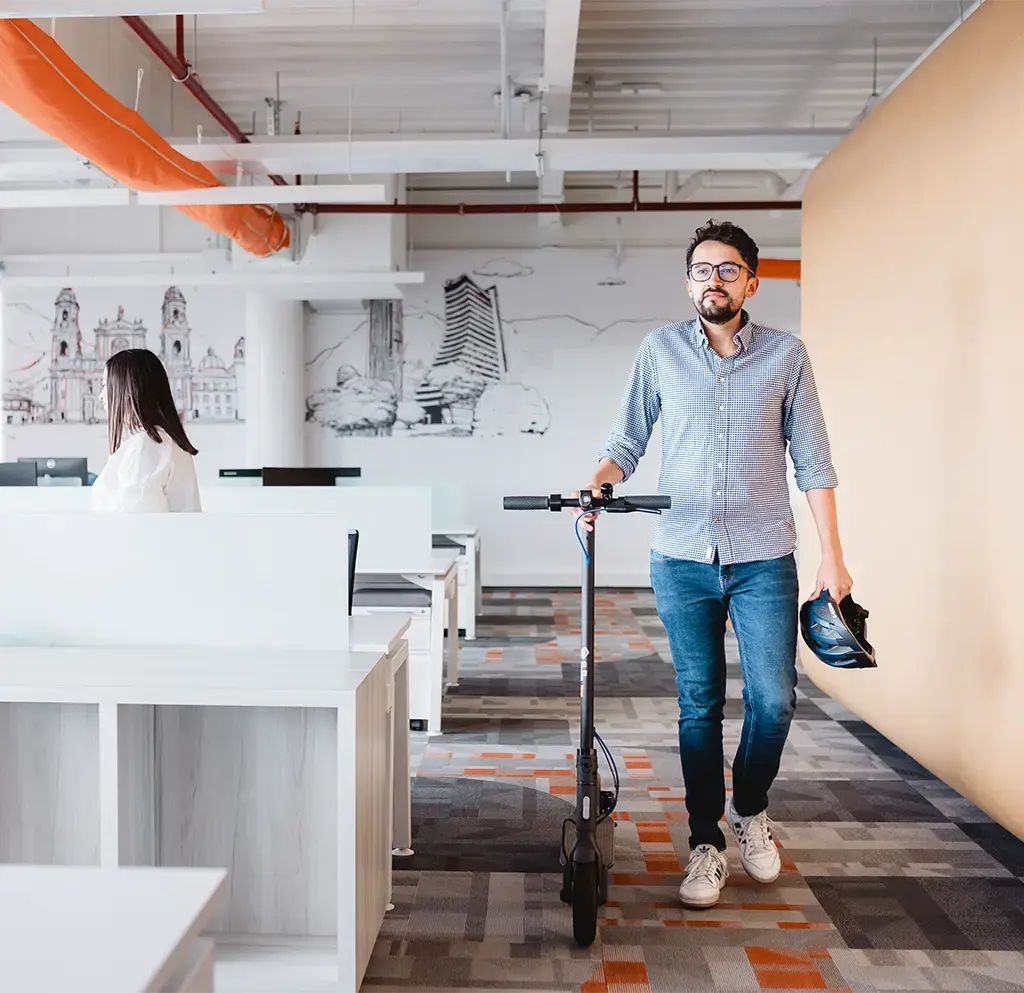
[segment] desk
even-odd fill
[[[463,551],[462,561],[465,567],[459,576],[460,615],[467,640],[474,640],[476,636],[476,619],[482,608],[482,589],[480,565],[480,549],[481,545],[479,529],[473,526],[462,525],[454,527],[439,529],[435,527],[433,533],[434,537],[448,539],[458,545]]]
[[[385,571],[374,567],[374,562],[367,563],[357,576],[357,585],[391,581],[396,577],[431,594],[429,606],[410,606],[397,602],[388,605],[386,591],[382,592],[382,602],[354,605],[352,623],[358,617],[408,615],[412,618],[408,634],[410,662],[409,682],[410,720],[425,723],[429,732],[441,732],[443,697],[448,688],[458,684],[459,666],[458,605],[458,571],[459,555],[449,549],[436,549],[423,561],[402,563],[398,569]]]
[[[350,648],[357,652],[365,651],[385,653],[390,661],[394,688],[394,731],[391,761],[393,785],[392,802],[392,853],[401,856],[412,856],[410,734],[409,669],[409,651],[407,638],[411,620],[410,615],[394,614],[352,616],[349,620]]]
[[[150,993],[213,991],[213,942],[199,938],[226,888],[226,873],[220,869],[102,869],[90,867],[0,866],[0,993]]]
[[[383,652],[253,650],[0,647],[0,701],[9,702],[19,757],[1,776],[0,811],[16,821],[5,828],[8,861],[25,861],[24,846],[52,834],[61,815],[84,828],[98,822],[98,852],[76,852],[78,861],[99,861],[103,867],[221,865],[230,871],[225,900],[212,922],[212,929],[250,941],[255,936],[334,937],[340,989],[352,993],[359,987],[383,920],[390,893],[392,810],[389,756],[395,738],[388,698],[390,664]],[[53,794],[69,779],[78,810],[54,809]],[[70,833],[68,840],[80,847],[92,832]],[[81,719],[68,723],[61,714],[69,704]],[[50,861],[71,860],[58,849]]]

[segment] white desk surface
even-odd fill
[[[19,647],[0,646],[0,700],[11,702],[97,703],[279,707],[332,707],[346,704],[376,664],[387,655],[385,651],[315,650],[231,650],[200,648]]]
[[[160,989],[171,976],[177,955],[203,930],[215,909],[214,902],[226,883],[226,873],[219,869],[122,868],[0,865],[0,993],[55,993],[61,991],[88,993],[136,993]]]
[[[474,537],[478,535],[480,527],[466,524],[458,524],[460,525],[449,527],[432,527],[432,533],[435,535],[456,535],[466,537]]]
[[[353,651],[390,653],[394,651],[400,641],[406,637],[411,623],[411,615],[389,613],[378,614],[355,615],[349,618],[350,647]]]
[[[392,575],[429,575],[442,578],[450,571],[457,568],[461,550],[457,551],[450,549],[432,549],[430,555],[425,561],[421,559],[417,562],[402,563],[402,569],[380,569],[374,562],[365,560],[361,554],[357,561],[357,577]]]

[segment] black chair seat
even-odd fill
[[[356,579],[353,592],[353,605],[365,607],[377,606],[394,607],[426,607],[431,605],[431,592],[413,583],[396,576],[370,579]]]

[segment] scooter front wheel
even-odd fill
[[[573,866],[572,895],[573,938],[580,947],[590,947],[596,938],[599,903],[599,863],[595,861],[577,863]]]

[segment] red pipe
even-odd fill
[[[186,64],[185,43],[185,28],[184,15],[178,14],[176,17],[176,52],[179,63]]]
[[[121,18],[165,65],[171,72],[176,80],[181,81],[199,102],[237,143],[249,143],[249,139],[199,82],[183,59],[179,59],[160,39],[145,22],[142,18],[135,16],[125,16]],[[277,185],[287,185],[286,181],[279,175],[268,175],[272,182]]]
[[[629,203],[613,202],[581,203],[550,203],[534,202],[517,204],[511,203],[453,204],[441,203],[401,204],[396,201],[390,204],[303,204],[296,207],[299,212],[334,214],[454,214],[458,215],[572,213],[674,212],[689,211],[732,212],[758,210],[800,210],[803,201],[677,201],[641,201],[639,197],[639,170],[632,172],[632,197]]]
[[[455,215],[577,213],[682,212],[705,211],[716,213],[774,210],[800,210],[802,201],[682,201],[676,202],[635,200],[630,202],[564,203],[477,203],[361,204],[306,204],[296,206],[299,212],[330,214],[451,214]],[[316,187],[309,187],[312,194]]]

